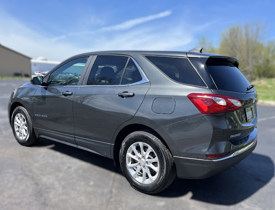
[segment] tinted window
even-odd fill
[[[188,84],[201,86],[205,86],[204,82],[202,80],[192,66],[188,60],[184,58],[168,57],[147,56],[145,57],[148,59],[155,65],[164,73],[169,77],[174,80],[178,82]]]
[[[142,78],[139,71],[134,63],[132,59],[130,59],[125,70],[121,84],[128,84],[135,83],[142,80]]]
[[[91,72],[89,76],[87,84],[90,85],[116,85],[120,84],[121,77],[126,64],[128,59],[128,57],[122,56],[97,56],[97,57],[94,64],[93,65]]]
[[[244,76],[239,70],[237,67],[233,66],[228,66],[224,65],[218,66],[212,65],[208,65],[207,68],[212,78],[216,84],[218,89],[231,91],[238,92],[246,92],[246,88],[250,85],[248,81]]]
[[[63,85],[61,86],[68,85],[77,85],[79,81],[81,75],[88,59],[87,57],[85,58],[81,58],[74,60],[71,61],[63,65],[56,70],[52,73],[51,74],[48,81],[49,85],[56,86],[58,86]]]

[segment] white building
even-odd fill
[[[31,71],[33,76],[35,73],[36,72],[45,73],[52,70],[53,68],[59,64],[61,63],[57,61],[49,61],[45,58],[43,57],[39,57],[36,59],[32,59],[31,62]]]

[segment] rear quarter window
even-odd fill
[[[190,63],[187,58],[179,57],[175,57],[155,56],[146,56],[147,59],[151,62],[166,75],[173,80],[177,82],[187,84],[199,86],[206,86],[198,74]]]

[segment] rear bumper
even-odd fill
[[[214,175],[236,164],[242,160],[250,154],[255,148],[257,144],[257,138],[255,138],[252,142],[242,148],[227,156],[222,158],[210,160],[211,159],[202,159],[183,157],[174,156],[174,159],[177,170],[177,175],[179,178],[194,179],[201,179],[209,177]]]

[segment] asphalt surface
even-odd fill
[[[159,195],[151,196],[140,193],[132,189],[118,168],[114,167],[112,160],[61,144],[42,139],[36,147],[22,147],[15,140],[8,122],[7,111],[8,100],[12,90],[25,81],[19,80],[8,80],[0,79],[0,209],[29,209],[117,209],[208,209],[275,209],[275,181],[274,177],[275,145],[275,107],[264,106],[258,105],[258,146],[250,156],[235,166],[213,177],[202,180],[186,180],[176,179],[172,186]]]

